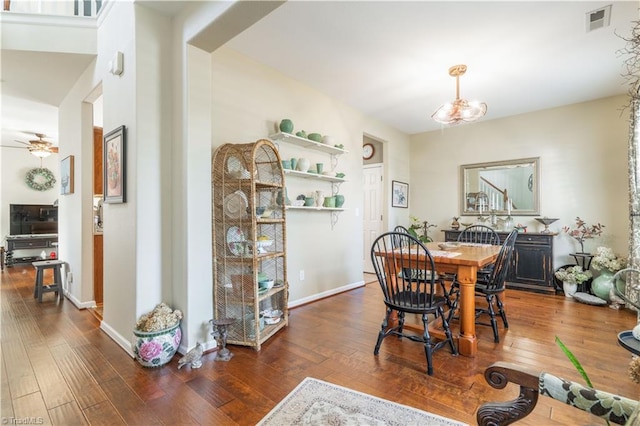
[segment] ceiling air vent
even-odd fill
[[[586,15],[586,31],[589,32],[599,28],[607,27],[610,23],[611,5],[609,5],[602,8],[592,11],[588,12]]]

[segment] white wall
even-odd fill
[[[459,166],[464,164],[532,157],[540,157],[540,196],[541,216],[560,218],[549,228],[559,232],[564,225],[574,225],[575,216],[579,216],[589,224],[600,222],[606,226],[601,237],[586,242],[585,251],[593,252],[600,244],[612,247],[618,254],[626,256],[628,233],[628,191],[627,166],[628,112],[621,114],[621,108],[629,102],[627,96],[618,96],[496,120],[479,122],[411,136],[411,214],[439,225],[434,234],[442,238],[441,230],[449,228],[452,216],[459,216]],[[555,264],[559,266],[575,262],[567,255],[580,250],[576,241],[562,233],[554,239]],[[528,230],[540,230],[544,227],[534,220],[535,216],[515,217],[515,221],[528,226]],[[461,222],[474,222],[471,217],[462,217]]]
[[[340,193],[345,195],[345,212],[341,213],[332,230],[330,215],[325,212],[287,211],[287,245],[288,279],[290,287],[290,304],[295,305],[335,291],[362,283],[363,260],[362,209],[363,197],[361,189],[362,165],[361,144],[365,133],[387,142],[389,164],[388,179],[408,179],[408,160],[408,137],[303,84],[228,49],[222,48],[212,54],[213,84],[213,149],[225,143],[244,143],[258,140],[276,132],[279,120],[290,117],[294,124],[294,132],[303,129],[308,133],[315,132],[332,135],[338,143],[342,143],[350,153],[339,157],[336,171],[344,172],[349,182],[341,184]],[[289,198],[319,189],[329,193],[332,187],[325,183],[288,177],[286,182]],[[307,157],[312,163],[323,162],[329,168],[330,160],[328,155],[283,144],[279,147],[282,158]],[[305,270],[305,281],[299,279],[299,270]]]

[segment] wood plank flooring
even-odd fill
[[[254,425],[306,377],[310,376],[393,401],[473,424],[477,407],[485,401],[512,399],[519,391],[513,384],[502,390],[490,389],[483,377],[484,368],[498,360],[520,363],[582,383],[582,379],[554,342],[556,335],[574,352],[597,388],[635,398],[639,397],[638,388],[626,375],[631,355],[617,344],[616,333],[633,328],[636,320],[635,312],[581,304],[567,298],[510,290],[506,297],[510,330],[501,330],[501,343],[494,344],[490,327],[478,326],[479,352],[476,358],[453,357],[447,349],[436,351],[434,358],[434,377],[425,375],[426,364],[422,345],[406,340],[385,339],[378,357],[372,354],[384,311],[376,283],[291,310],[290,325],[265,344],[260,352],[245,347],[229,346],[235,355],[230,362],[213,362],[215,353],[204,354],[202,369],[177,368],[178,354],[170,364],[158,369],[144,369],[99,329],[99,320],[87,310],[78,310],[67,300],[57,305],[52,294],[45,294],[41,305],[33,297],[34,269],[27,266],[15,266],[0,273],[1,367],[0,409],[3,423],[17,423],[24,419],[42,419],[42,424],[142,425],[163,424]],[[604,422],[542,396],[535,410],[521,425],[567,425]]]

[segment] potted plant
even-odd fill
[[[433,224],[429,224],[428,221],[420,221],[420,219],[414,216],[410,216],[411,223],[408,229],[409,234],[417,238],[423,243],[433,242],[432,238],[428,235],[429,229],[438,225]]]
[[[179,346],[181,339],[180,319],[184,316],[180,310],[173,310],[165,303],[160,303],[150,312],[140,316],[133,332],[135,337],[134,348],[134,353],[138,362],[145,367],[159,367],[169,362],[175,354]]]
[[[579,264],[571,267],[562,268],[555,272],[555,277],[563,282],[563,290],[566,297],[573,297],[573,295],[577,290],[577,286],[592,278],[592,274],[589,270],[585,271]]]
[[[605,226],[599,223],[589,226],[579,217],[576,217],[576,224],[574,228],[571,228],[567,226],[562,227],[563,231],[578,241],[579,245],[580,243],[581,250],[579,254],[584,254],[584,240],[594,238],[602,234],[602,230]]]
[[[614,283],[613,277],[615,273],[625,267],[626,259],[617,256],[610,247],[598,247],[591,263],[591,268],[599,272],[599,275],[593,280],[591,288],[594,295],[606,301],[610,301],[610,292],[613,287]],[[623,292],[619,285],[618,289]]]

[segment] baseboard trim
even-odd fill
[[[135,358],[132,348],[131,341],[128,339],[126,339],[117,332],[103,320],[100,324],[100,329],[102,330],[123,349],[133,358]]]
[[[83,309],[94,308],[97,306],[95,302],[95,301],[82,302],[76,298],[73,294],[67,291],[64,291],[65,297],[79,309]]]
[[[365,284],[363,280],[357,282],[333,289],[304,298],[293,301],[289,301],[288,306],[290,309],[311,303],[331,296],[351,290],[357,288],[365,286]]]

